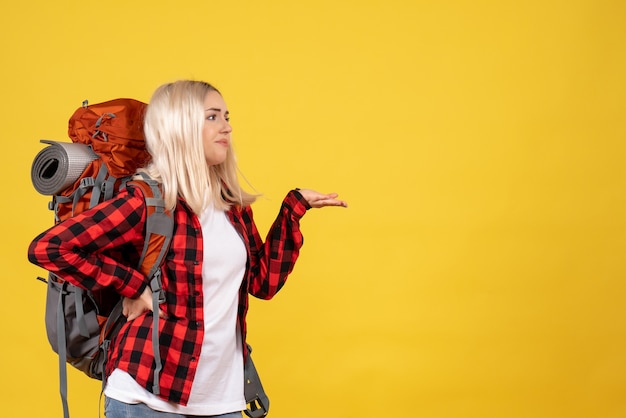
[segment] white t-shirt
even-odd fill
[[[214,415],[243,410],[246,406],[244,398],[242,344],[240,332],[237,326],[238,294],[245,271],[247,253],[243,241],[229,221],[225,212],[216,210],[211,205],[200,218],[202,228],[204,251],[202,278],[203,282],[204,314],[205,333],[196,373],[187,407],[165,401],[154,395],[136,383],[134,379],[126,372],[116,369],[110,375],[104,392],[106,396],[126,403],[143,403],[155,410],[188,415]]]

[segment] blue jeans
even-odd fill
[[[186,418],[186,415],[172,413],[162,412],[151,409],[144,404],[127,404],[111,398],[105,398],[105,416],[108,418]],[[242,418],[242,413],[238,411],[219,415],[206,416],[204,417],[227,418]]]

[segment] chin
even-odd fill
[[[210,166],[214,166],[222,164],[226,162],[226,156],[223,157],[225,158],[216,158],[206,159],[207,164]]]

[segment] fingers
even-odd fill
[[[139,298],[133,299],[127,298],[123,298],[122,305],[122,314],[126,317],[128,321],[132,321],[151,309],[152,308],[151,301],[151,296],[148,290],[148,293],[144,292]]]
[[[309,201],[312,207],[319,208],[329,206],[347,207],[347,202],[337,199],[338,195],[337,193],[330,193],[332,194],[323,195]]]
[[[142,300],[141,298],[135,299],[123,298],[122,307],[122,314],[126,317],[128,321],[132,321],[145,313],[152,310],[151,300]],[[161,309],[159,309],[159,318],[168,318],[167,314]]]
[[[313,190],[307,189],[298,189],[301,194],[307,201],[311,207],[316,208],[320,208],[328,206],[347,207],[347,202],[342,200],[337,199],[339,195],[336,193],[329,193],[325,194],[317,192]]]
[[[140,312],[134,312],[126,314],[127,313],[123,313],[125,317],[126,315],[127,321],[131,321],[139,317],[147,312],[149,312],[152,310],[147,309]],[[167,314],[163,311],[164,310],[159,309],[159,317],[164,319],[168,318]]]
[[[127,304],[127,298],[122,297],[122,315],[126,317],[128,317],[129,313],[128,311],[129,311]]]
[[[151,311],[151,309],[143,309],[145,310],[129,311],[123,311],[123,315],[127,318],[128,321],[131,321],[146,313]],[[161,309],[159,309],[159,317],[162,318],[168,318],[167,314]]]
[[[332,199],[328,199],[326,200],[322,200],[318,201],[311,205],[311,206],[315,208],[319,208],[331,206],[342,207],[347,207],[347,203],[344,201]]]
[[[126,320],[131,321],[135,319],[148,310],[144,309],[143,309],[137,306],[137,304],[128,304],[131,305],[129,308],[123,310],[123,314],[128,319]]]

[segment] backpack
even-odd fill
[[[169,247],[173,232],[173,216],[165,208],[160,188],[156,182],[143,174],[143,180],[133,180],[136,170],[150,160],[144,142],[143,117],[147,104],[133,99],[116,99],[91,106],[86,100],[70,117],[68,133],[72,143],[46,140],[40,141],[48,145],[36,155],[31,168],[31,179],[37,192],[53,197],[48,208],[54,212],[54,222],[58,223],[113,197],[128,186],[140,187],[145,197],[148,210],[145,241],[137,268],[150,278],[150,286],[153,293],[153,310],[158,313],[158,303],[162,302],[160,268]],[[68,363],[92,378],[102,380],[104,389],[107,352],[112,340],[126,320],[122,313],[121,297],[112,289],[90,292],[72,285],[50,272],[47,279],[37,278],[47,283],[45,323],[48,340],[59,357],[60,391],[65,418],[70,418],[67,397],[67,367]],[[158,394],[160,368],[161,364],[158,346],[158,332],[153,332],[153,342],[156,365],[154,391]],[[158,330],[158,315],[154,315],[155,321],[154,329]]]

